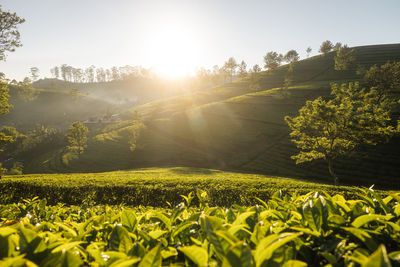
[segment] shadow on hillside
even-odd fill
[[[175,168],[171,169],[171,173],[172,172],[179,174],[204,174],[209,175],[220,172],[221,171],[215,170],[205,169],[199,168],[181,167],[177,167],[179,168]]]

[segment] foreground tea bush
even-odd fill
[[[311,193],[304,195],[276,193],[267,203],[259,199],[259,205],[248,207],[235,205],[229,208],[209,207],[207,192],[197,192],[198,207],[191,206],[194,195],[183,196],[184,201],[177,206],[165,209],[138,206],[134,208],[122,206],[96,206],[85,203],[81,206],[65,206],[61,204],[54,206],[47,206],[45,200],[36,199],[26,200],[22,203],[0,206],[1,225],[0,230],[0,266],[80,266],[84,265],[99,266],[159,266],[163,265],[188,266],[310,266],[388,266],[400,264],[400,194],[394,194],[382,198],[371,189],[364,190],[353,200],[347,200],[341,195],[331,196],[325,193]]]

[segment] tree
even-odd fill
[[[20,87],[18,93],[19,98],[25,102],[27,102],[35,100],[37,98],[38,92],[33,88],[31,80],[27,77],[26,76],[20,84]]]
[[[310,47],[309,46],[306,50],[307,55],[307,59],[309,57],[312,51],[312,48]]]
[[[295,62],[299,60],[300,59],[299,55],[296,50],[289,50],[285,55],[283,58],[283,60],[289,63]]]
[[[88,128],[80,122],[76,120],[71,126],[68,131],[66,135],[68,143],[67,149],[70,151],[79,153],[77,155],[81,155],[84,150],[87,146],[87,140]]]
[[[391,123],[390,113],[392,104],[388,98],[384,101],[376,102],[377,93],[374,89],[366,90],[364,89],[360,90],[359,85],[350,83],[339,86],[336,84],[332,84],[332,99],[328,101],[324,100],[320,97],[312,101],[307,101],[305,105],[299,111],[299,116],[293,118],[286,115],[285,119],[292,131],[290,137],[300,150],[299,154],[291,157],[298,163],[312,161],[318,159],[324,159],[328,164],[328,170],[334,181],[335,185],[338,185],[339,179],[336,175],[333,169],[333,162],[338,158],[347,154],[358,146],[362,144],[376,145],[377,143],[386,141],[398,131]]]
[[[258,64],[255,64],[249,71],[251,74],[251,78],[250,80],[251,82],[249,86],[250,89],[257,91],[261,89],[261,85],[260,82],[261,78],[260,75],[261,69]]]
[[[32,67],[30,68],[30,72],[32,80],[32,81],[36,81],[39,77],[39,69],[36,67]]]
[[[242,60],[240,64],[239,63],[239,68],[238,73],[239,77],[242,77],[240,78],[246,77],[248,73],[247,72],[246,67],[247,69],[247,63],[246,65],[245,61]]]
[[[333,51],[337,51],[343,47],[342,43],[338,42],[333,46],[332,50],[333,48]]]
[[[378,98],[377,100],[380,101],[387,93],[388,95],[389,90],[396,88],[400,88],[400,62],[396,62],[392,63],[388,62],[387,63],[378,67],[377,65],[372,66],[365,74],[364,79],[368,87],[374,88],[377,92]]]
[[[6,52],[12,52],[16,50],[14,49],[23,45],[20,42],[20,34],[18,30],[17,26],[25,21],[25,20],[17,16],[16,13],[11,13],[7,11],[3,11],[0,4],[0,61],[4,61],[6,58]],[[8,113],[11,106],[8,102],[9,97],[9,89],[3,75],[0,75],[0,114],[3,115]],[[0,143],[8,143],[13,141],[12,137],[8,136],[4,133],[0,133]],[[7,169],[3,168],[0,162],[0,177]]]
[[[50,71],[53,77],[57,79],[59,78],[59,70],[58,66],[53,67],[55,68],[50,69]]]
[[[231,83],[233,78],[233,77],[236,71],[236,69],[238,66],[235,59],[232,57],[230,57],[225,63],[223,67],[223,68],[229,76],[230,78]]]
[[[331,41],[327,40],[323,42],[320,47],[319,52],[324,53],[322,54],[327,54],[329,52],[333,49],[333,45]]]
[[[346,44],[338,49],[334,58],[335,62],[335,67],[334,65],[335,70],[347,70],[355,60],[354,53],[354,49],[350,49]]]
[[[265,62],[264,68],[267,69],[272,70],[270,69],[275,69],[280,66],[283,59],[283,58],[282,54],[278,54],[277,52],[269,51],[264,57],[264,64]]]
[[[2,10],[1,5],[0,6],[0,61],[6,60],[6,52],[14,52],[16,48],[22,46],[20,39],[20,34],[17,27],[25,21],[24,19],[17,16],[17,14]]]

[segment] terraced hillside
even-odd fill
[[[69,161],[68,166],[60,164],[46,164],[56,160],[52,159],[45,164],[50,172],[59,170],[78,171],[109,170],[148,166],[175,165],[197,166],[241,170],[277,175],[318,179],[330,182],[327,169],[323,161],[309,164],[297,165],[289,157],[298,151],[288,138],[289,129],[283,119],[285,115],[295,115],[305,101],[320,96],[328,96],[330,92],[330,82],[341,82],[361,80],[361,76],[356,74],[356,70],[362,68],[366,69],[375,64],[379,65],[391,61],[400,61],[400,44],[368,46],[355,48],[356,62],[349,71],[334,71],[334,53],[312,57],[295,64],[292,85],[287,96],[282,95],[280,88],[287,72],[287,65],[276,70],[261,73],[256,88],[252,77],[248,77],[220,87],[150,103],[136,108],[142,113],[145,126],[138,141],[138,149],[130,153],[127,139],[129,129],[127,124],[107,129],[102,133],[93,137],[85,154],[78,160]],[[350,158],[342,159],[336,166],[337,172],[343,183],[361,184],[368,185],[374,183],[383,186],[392,187],[397,184],[400,158],[400,139],[396,138],[386,145],[362,148]],[[33,166],[38,166],[46,160],[39,158]]]

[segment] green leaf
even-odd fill
[[[163,214],[158,212],[153,212],[149,214],[149,218],[156,219],[157,219],[162,222],[169,231],[171,231],[171,227],[172,228],[170,219]]]
[[[55,222],[56,226],[57,225],[65,231],[67,232],[69,237],[77,237],[77,233],[76,232],[73,228],[69,226],[64,223],[59,222]]]
[[[79,258],[81,257],[77,256],[70,252],[66,251],[61,251],[59,252],[50,254],[50,255],[43,260],[40,264],[41,267],[65,266],[72,267],[76,267],[83,266],[83,261]]]
[[[351,227],[341,227],[341,229],[345,230],[349,234],[354,236],[364,243],[369,250],[372,251],[376,250],[378,246],[377,244],[371,236],[365,230],[357,228]]]
[[[69,250],[75,247],[80,245],[81,244],[86,242],[82,241],[75,241],[73,242],[68,242],[63,244],[59,246],[58,246],[52,250],[52,253],[54,253],[64,250]]]
[[[160,230],[153,230],[155,231],[151,231],[148,233],[150,237],[156,240],[162,236],[163,235],[167,233],[168,233],[168,231]]]
[[[162,261],[161,252],[161,244],[158,244],[157,246],[152,249],[147,253],[139,264],[138,267],[157,267],[161,266]]]
[[[207,216],[203,214],[200,218],[200,223],[203,230],[207,235],[208,239],[213,246],[218,257],[222,260],[224,256],[224,248],[221,242],[216,234],[217,229],[222,229],[222,220],[214,216]]]
[[[241,214],[237,216],[236,220],[234,221],[232,225],[243,225],[243,224],[247,225],[246,220],[251,216],[255,214],[255,212],[251,211],[253,212],[247,212],[241,213]]]
[[[187,221],[185,222],[184,222],[178,225],[173,231],[171,236],[173,237],[171,238],[175,238],[178,234],[187,229],[196,224],[196,222],[191,221]]]
[[[345,218],[339,215],[335,214],[328,216],[328,222],[331,223],[338,225],[342,225],[346,223],[346,222]]]
[[[380,245],[378,249],[369,257],[367,259],[362,265],[362,267],[391,267],[391,264],[387,254],[385,246],[383,244],[381,245]]]
[[[400,262],[400,251],[394,251],[388,254],[388,255],[390,259],[395,261]]]
[[[206,250],[201,247],[196,246],[192,245],[194,246],[190,246],[180,247],[179,250],[183,253],[184,253],[186,257],[187,257],[196,264],[201,267],[209,265],[208,264],[208,254]]]
[[[124,210],[121,215],[121,221],[122,225],[128,229],[128,230],[132,232],[136,230],[137,224],[137,219],[134,213],[135,212]]]
[[[128,259],[121,259],[114,262],[110,265],[108,266],[111,267],[128,267],[132,266],[140,261],[140,258],[136,257]]]
[[[162,250],[161,253],[163,259],[165,259],[173,256],[177,256],[178,254],[177,249],[173,247],[167,247],[167,248]]]
[[[132,244],[131,240],[129,236],[129,232],[123,227],[118,225],[116,225],[113,229],[110,236],[109,242],[109,246],[110,250],[117,251],[122,251],[126,253],[129,251],[132,246]]]
[[[389,220],[393,218],[393,216],[389,215],[367,214],[369,215],[363,215],[358,217],[352,222],[352,226],[359,228],[364,225],[373,221],[378,221],[382,220],[385,221]]]
[[[240,241],[231,247],[223,260],[222,267],[235,267],[248,266],[252,266],[252,256],[251,251],[247,244],[243,243],[245,242]]]
[[[17,233],[17,230],[13,228],[9,227],[1,227],[0,230],[0,237],[5,237],[14,233]]]
[[[306,267],[308,266],[307,263],[303,262],[304,261],[294,260],[290,260],[286,262],[281,266],[284,267]]]
[[[292,241],[298,238],[303,233],[282,233],[284,234],[276,235],[272,235],[268,236],[259,242],[259,243],[256,249],[255,254],[256,266],[260,266],[266,261],[272,258],[273,254],[277,249],[281,247],[287,243]]]

